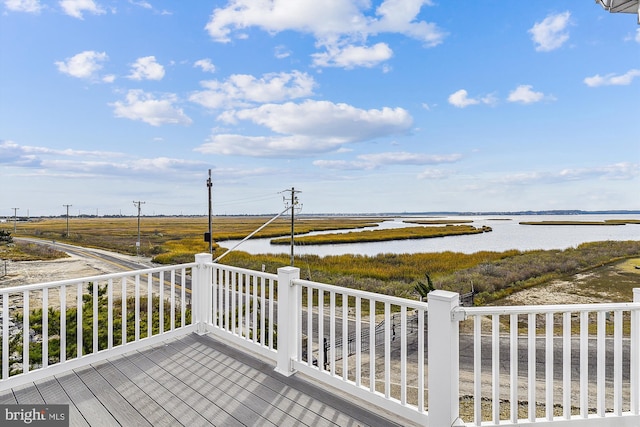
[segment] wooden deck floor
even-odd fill
[[[313,385],[295,376],[284,377],[274,372],[272,366],[207,336],[189,335],[155,346],[0,393],[0,404],[69,404],[70,426],[212,426],[386,426],[399,425],[400,420],[386,419],[354,403]]]

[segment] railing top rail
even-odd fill
[[[197,266],[198,264],[194,262],[193,263],[189,263],[135,270],[126,271],[122,272],[91,276],[34,284],[17,286],[4,288],[0,288],[0,295],[4,294],[24,292],[25,291],[40,290],[46,288],[52,288],[80,283],[81,282],[88,282],[101,281],[145,274],[150,274],[162,271],[168,271],[186,268],[191,268]]]
[[[478,315],[500,315],[523,314],[537,314],[575,312],[627,311],[640,311],[640,303],[625,302],[627,303],[607,303],[585,304],[540,305],[485,307],[461,307],[456,309],[455,312],[464,313],[469,316]]]
[[[294,285],[310,287],[352,296],[384,302],[388,302],[395,305],[406,306],[407,308],[427,310],[427,303],[418,301],[365,291],[353,289],[311,281],[301,279],[297,279],[292,281]]]
[[[228,265],[211,262],[211,263],[204,264],[217,269],[226,270],[236,272],[249,274],[255,276],[263,277],[268,278],[276,281],[278,277],[277,274],[270,273],[253,270],[245,268],[236,267]]]

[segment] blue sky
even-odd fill
[[[136,214],[133,201],[143,201],[142,214],[207,214],[207,170],[212,169],[214,214],[274,213],[283,210],[282,190],[297,188],[304,213],[414,212],[423,211],[508,211],[554,209],[640,209],[640,28],[633,14],[610,14],[592,1],[560,0],[548,1],[314,0],[224,1],[2,0],[0,18],[0,216],[27,215],[59,215],[71,203],[70,214]]]

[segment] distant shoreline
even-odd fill
[[[334,213],[302,213],[296,214],[296,217],[387,217],[436,216],[515,216],[550,215],[640,215],[640,210],[595,210],[591,211],[581,210],[528,210],[526,211],[438,211],[416,212],[388,212]],[[206,217],[206,214],[167,215],[163,214],[153,215],[143,214],[142,217],[155,218],[171,217],[182,218],[199,218]],[[213,217],[262,217],[275,215],[277,213],[246,214],[236,213],[234,214],[214,214]],[[62,218],[66,215],[58,215],[24,216],[15,217],[15,221],[25,221],[43,219]],[[69,216],[73,218],[133,218],[138,215],[80,215]],[[14,216],[4,216],[0,221],[3,222],[14,221]]]

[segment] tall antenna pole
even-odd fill
[[[209,244],[209,253],[211,254],[213,253],[212,242],[212,187],[213,185],[211,177],[211,168],[207,171],[209,176],[207,181],[208,193],[208,222]]]
[[[298,200],[296,194],[302,191],[296,191],[293,186],[290,191],[291,191],[291,197],[289,200],[285,199],[285,202],[290,202],[290,206],[286,209],[291,209],[291,232],[290,255],[290,263],[292,267],[294,264],[294,231],[295,213],[295,209],[298,204]]]
[[[138,238],[136,244],[136,254],[139,255],[140,243],[140,221],[141,209],[141,205],[145,203],[146,202],[140,201],[133,201],[134,205],[137,206],[137,212],[138,210],[137,217],[137,224]]]
[[[62,206],[66,207],[66,236],[68,239],[69,235],[69,208],[73,205],[69,204],[65,204]]]
[[[14,211],[14,235],[16,232],[17,214],[17,210],[19,210],[19,208],[12,208]]]

